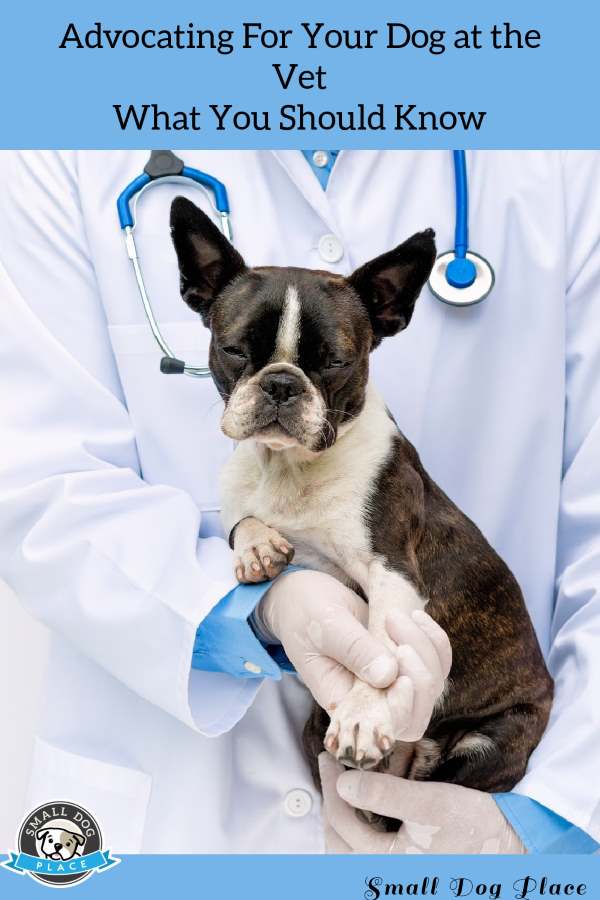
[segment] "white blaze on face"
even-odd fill
[[[299,349],[302,307],[297,287],[290,283],[285,290],[272,356],[265,367],[248,377],[243,376],[237,381],[227,400],[221,424],[222,431],[235,441],[241,441],[251,437],[275,451],[295,450],[299,447],[312,453],[321,446],[326,420],[326,405],[321,393],[299,366]],[[284,425],[265,399],[265,394],[260,387],[262,378],[271,372],[291,372],[301,381],[303,386],[302,395]]]
[[[289,285],[286,290],[283,307],[279,324],[273,361],[286,361],[292,363],[297,363],[300,334],[301,308],[297,288],[293,285]]]

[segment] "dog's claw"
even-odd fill
[[[234,538],[234,547],[237,557],[235,564],[236,576],[241,583],[255,583],[275,578],[287,565],[294,554],[294,549],[276,530],[251,517],[241,521],[235,529]]]
[[[388,755],[392,749],[393,743],[388,736],[381,736],[378,730],[376,728],[375,733],[375,738],[377,745],[382,752],[386,755]]]
[[[339,728],[337,729],[332,724],[325,738],[324,745],[326,750],[331,753],[335,755],[339,748]]]
[[[352,768],[365,769],[373,768],[392,753],[395,741],[393,730],[393,722],[385,691],[379,690],[357,681],[352,689],[340,702],[336,710],[331,713],[331,722],[325,741],[325,748],[343,764]]]

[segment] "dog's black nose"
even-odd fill
[[[57,852],[61,850],[63,846],[61,843],[55,843],[54,848],[55,852]]]
[[[284,403],[302,393],[304,388],[300,378],[289,372],[272,372],[267,374],[261,379],[260,384],[262,391],[268,395],[275,403],[280,404]]]

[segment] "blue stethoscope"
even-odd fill
[[[219,217],[222,232],[228,240],[232,239],[229,202],[225,185],[212,176],[197,169],[189,167],[171,151],[152,151],[143,172],[128,185],[118,197],[117,207],[120,226],[124,235],[126,250],[132,265],[139,293],[148,323],[155,340],[163,354],[160,364],[161,373],[170,374],[186,374],[193,377],[210,377],[209,367],[189,365],[175,355],[162,335],[149,299],[134,238],[135,219],[132,210],[142,191],[158,183],[169,181],[187,181],[208,192]],[[430,291],[441,301],[452,306],[470,306],[481,302],[492,290],[495,278],[492,266],[485,258],[469,250],[468,231],[468,184],[465,151],[453,151],[456,200],[455,248],[437,256],[429,281]]]
[[[492,266],[485,258],[469,249],[468,216],[468,183],[465,151],[461,150],[453,151],[456,202],[455,241],[454,249],[443,253],[437,257],[428,282],[431,291],[441,301],[452,306],[469,306],[479,303],[488,296],[494,285],[495,278]]]

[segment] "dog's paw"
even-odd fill
[[[256,583],[272,579],[279,575],[291,561],[294,555],[294,547],[276,531],[254,518],[248,518],[242,520],[236,527],[234,536],[235,569],[236,577],[240,583]]]
[[[357,681],[332,714],[331,721],[325,739],[325,748],[341,763],[351,768],[369,769],[376,766],[391,753],[395,743],[393,720],[384,690],[376,689]]]
[[[236,577],[240,583],[255,583],[273,579],[283,571],[293,556],[293,548],[288,544],[287,546],[279,542],[282,540],[278,534],[277,538],[263,542],[257,545],[253,545],[241,551],[235,562]]]

